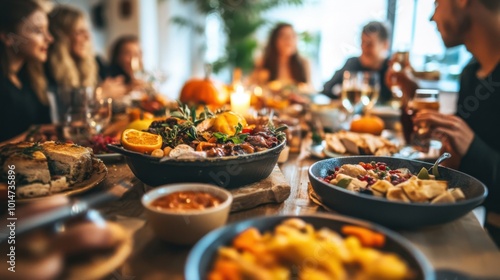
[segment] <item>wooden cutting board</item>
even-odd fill
[[[281,203],[289,197],[291,189],[290,185],[286,180],[283,174],[277,165],[276,165],[269,177],[258,182],[254,183],[230,190],[233,196],[233,202],[231,208],[231,212],[244,210],[252,208],[262,204],[271,203]]]

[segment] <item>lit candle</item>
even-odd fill
[[[238,86],[236,90],[236,92],[232,93],[230,97],[231,106],[231,110],[236,113],[243,115],[247,114],[250,107],[250,104],[251,98],[250,94],[244,92],[244,90],[242,86]]]

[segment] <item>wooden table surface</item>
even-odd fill
[[[121,277],[116,279],[184,279],[183,272],[186,259],[191,247],[181,247],[170,245],[156,238],[146,222],[143,208],[140,203],[140,199],[145,190],[145,186],[134,176],[126,164],[122,161],[108,163],[108,176],[101,186],[91,191],[99,191],[104,189],[122,198],[99,209],[106,218],[117,221],[134,233],[134,249],[130,258],[112,274]],[[472,279],[500,279],[500,252],[471,212],[465,216],[453,222],[443,225],[410,231],[399,232],[423,252],[435,269],[447,269],[467,275]],[[291,185],[291,193],[289,197],[284,203],[263,205],[256,208],[231,214],[228,223],[262,215],[293,214],[291,215],[309,214],[324,211],[321,207],[313,203],[308,196],[308,167],[317,160],[305,156],[303,148],[301,155],[291,154],[288,161],[279,165],[285,177]],[[441,278],[445,279],[463,279],[461,278]],[[303,146],[309,144],[304,140]]]

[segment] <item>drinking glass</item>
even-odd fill
[[[356,111],[362,103],[361,97],[362,95],[363,77],[362,72],[354,71],[345,71],[343,74],[343,78],[341,98],[342,105],[346,110],[351,117]]]
[[[104,99],[100,99],[96,100],[90,104],[88,109],[87,116],[88,122],[90,126],[96,134],[102,133],[104,129],[108,126],[111,121],[112,113],[112,98],[106,98]]]
[[[361,101],[363,105],[363,109],[365,112],[370,110],[376,103],[379,97],[380,91],[380,78],[378,73],[373,71],[362,72],[363,77],[362,84],[362,88]]]
[[[440,106],[439,99],[439,90],[422,89],[418,89],[415,94],[414,98],[409,101],[407,109],[407,113],[409,116],[413,116],[421,110],[426,110],[439,111]],[[431,139],[431,129],[428,123],[422,121],[417,123],[413,123],[414,130],[410,138],[411,145],[417,149],[423,152],[428,152],[429,150]]]
[[[409,60],[409,51],[405,50],[401,51],[397,51],[394,55],[394,61],[392,65],[391,66],[393,71],[397,72],[401,72],[410,63]],[[399,109],[401,105],[401,100],[403,96],[403,92],[399,85],[397,83],[397,78],[393,76],[392,81],[391,90],[393,98],[391,102],[392,107],[396,109]]]
[[[62,118],[63,132],[65,139],[84,145],[88,140],[91,133],[91,128],[87,116],[89,103],[94,89],[90,87],[78,87],[76,88],[67,89],[64,91],[60,91],[66,96],[61,96],[69,100],[66,110]]]

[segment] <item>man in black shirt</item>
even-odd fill
[[[498,130],[500,126],[500,0],[437,0],[434,14],[432,18],[436,23],[446,47],[451,47],[463,44],[474,56],[475,60],[465,67],[462,74],[456,115],[443,115],[436,112],[426,111],[419,112],[414,118],[414,122],[428,122],[434,128],[432,132],[441,139],[445,151],[452,153],[452,160],[444,164],[453,168],[458,169],[479,179],[488,187],[489,193],[485,206],[488,212],[485,226],[498,245],[500,245],[500,142]]]
[[[384,82],[384,76],[388,69],[389,59],[388,60],[389,37],[390,32],[388,26],[381,22],[374,21],[369,23],[362,28],[361,45],[362,52],[361,56],[349,58],[340,70],[336,71],[332,78],[324,84],[323,94],[335,99],[339,98],[343,77],[344,71],[373,71],[378,72],[381,85],[379,103],[383,103],[388,101],[392,98],[392,94],[390,90]]]

